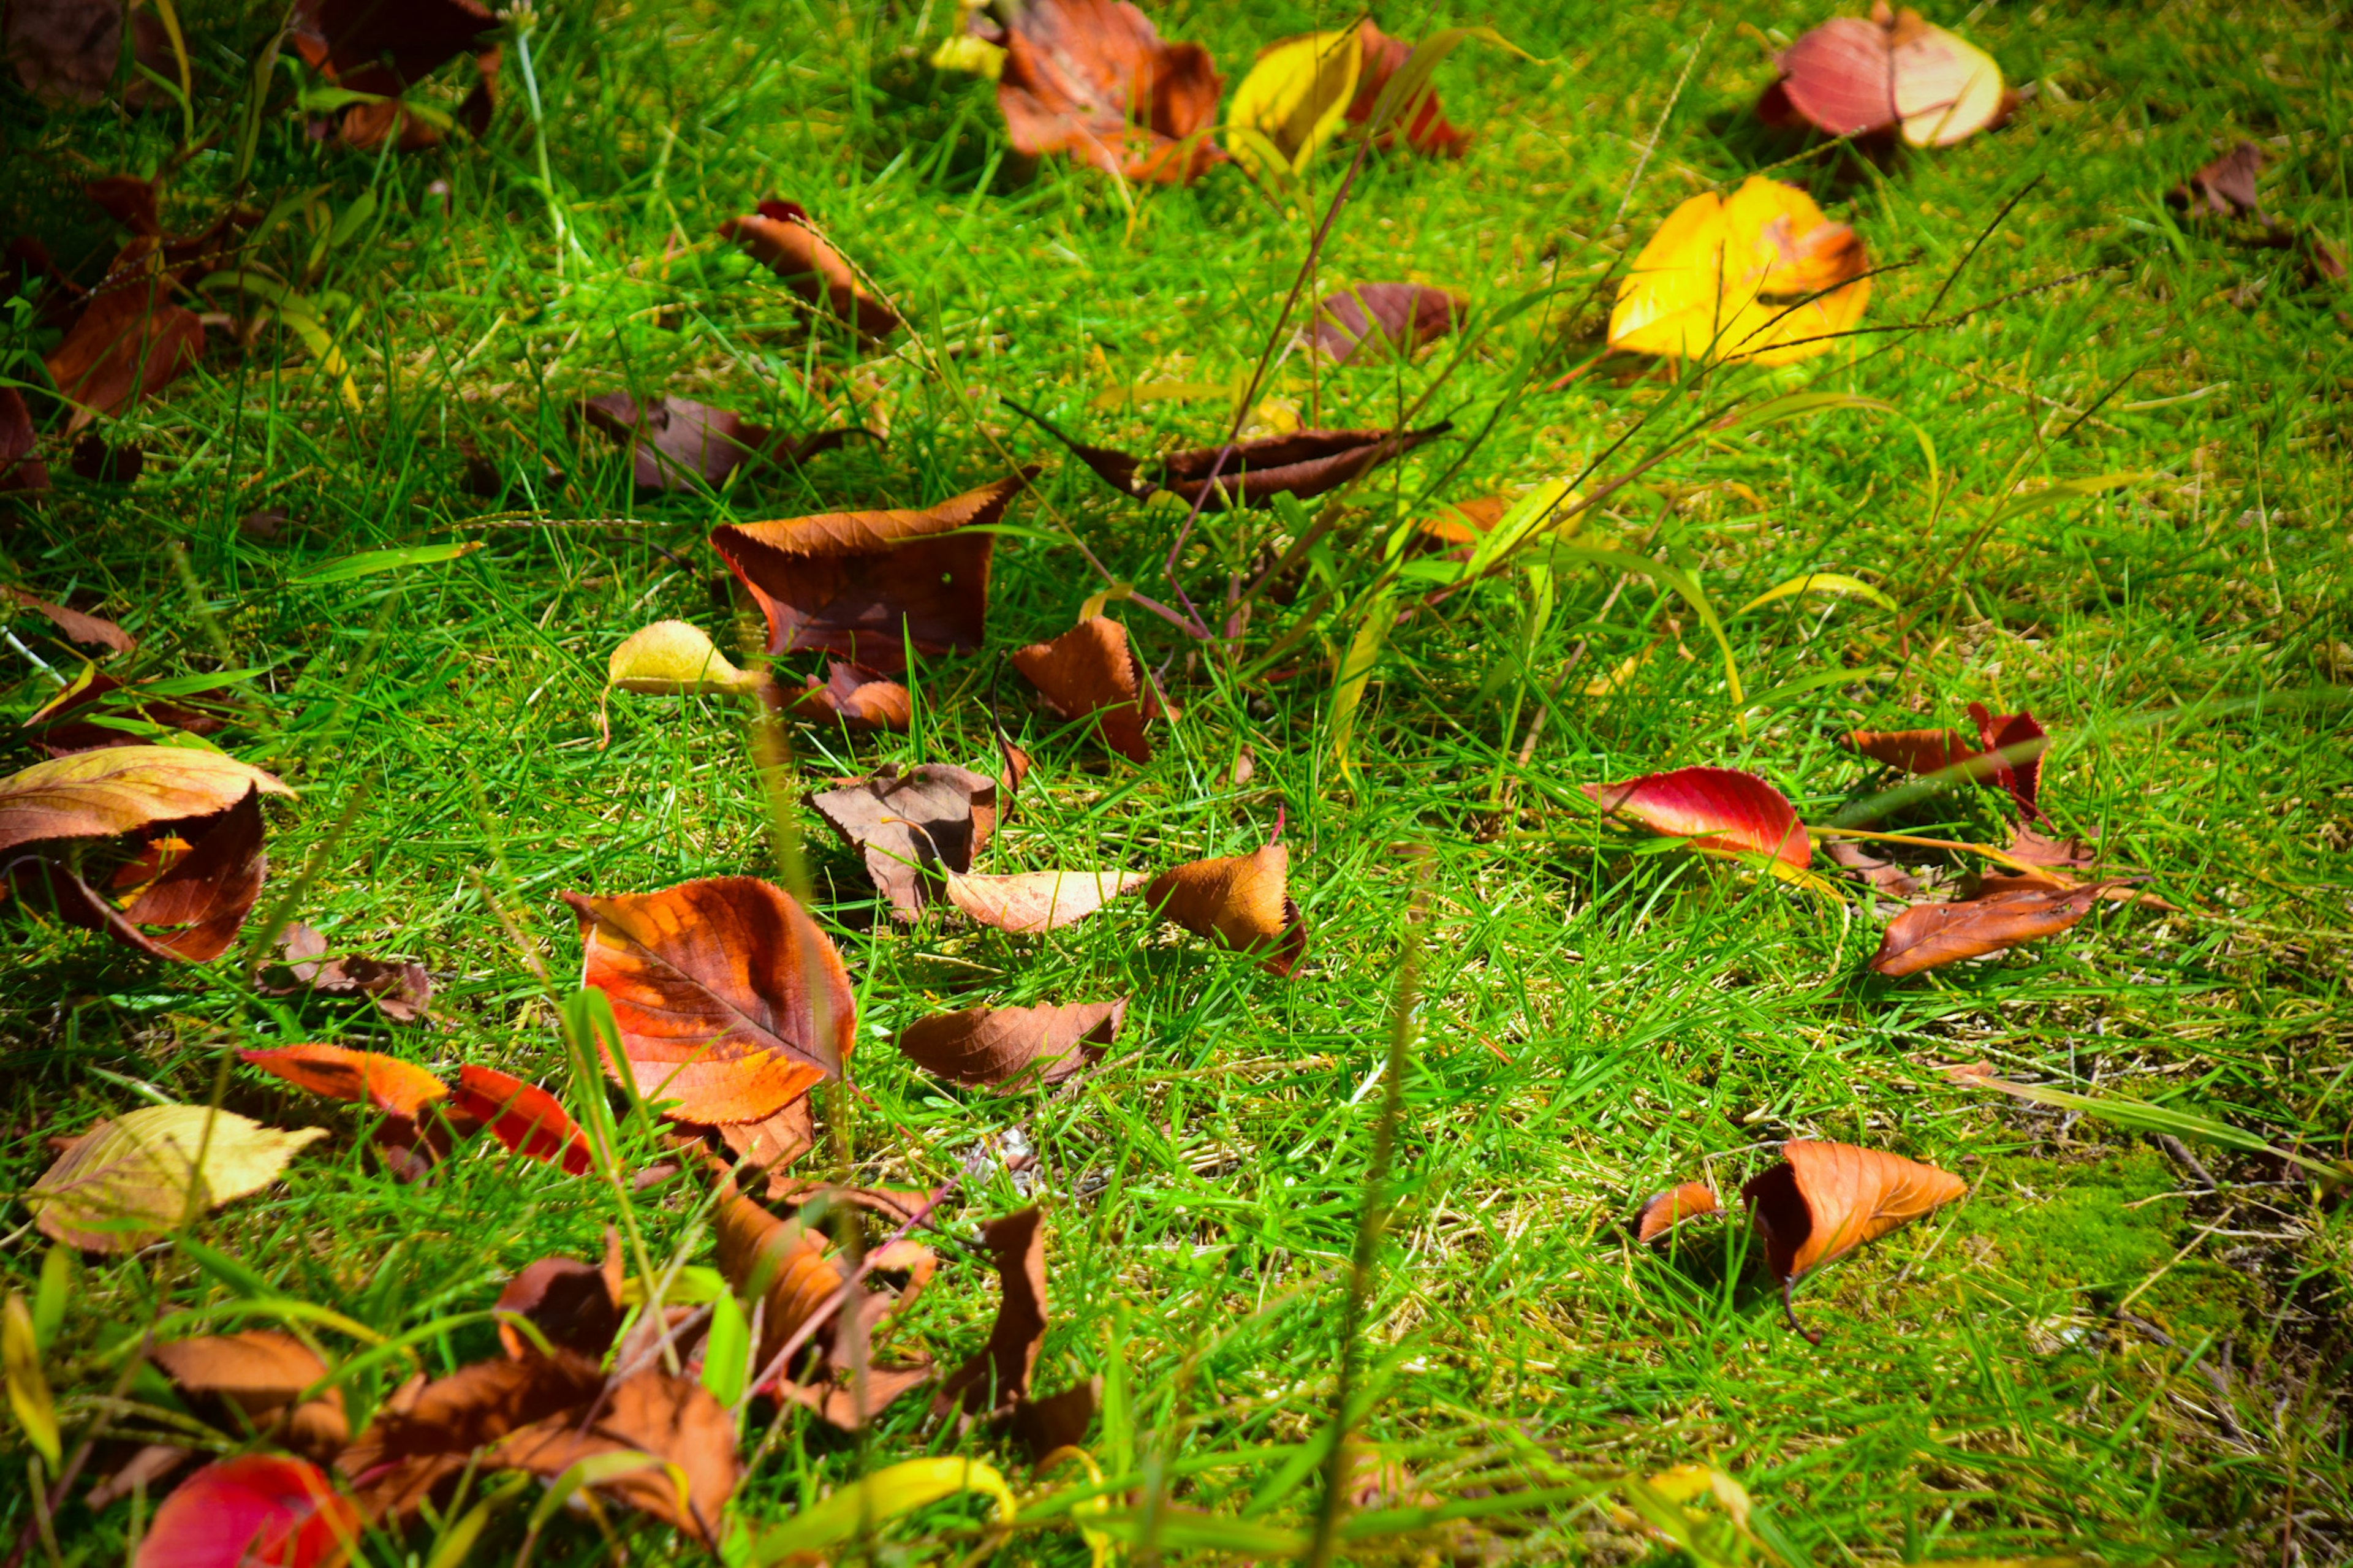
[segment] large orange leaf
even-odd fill
[[[1835,335],[1857,323],[1869,296],[1868,262],[1862,242],[1847,226],[1829,221],[1804,191],[1754,174],[1728,199],[1705,192],[1681,204],[1638,255],[1620,289],[1608,329],[1610,348],[1632,353],[1706,360],[1746,359],[1766,364],[1790,363],[1828,352]]]
[[[1810,837],[1787,798],[1762,779],[1742,771],[1711,767],[1688,767],[1615,784],[1581,785],[1583,792],[1606,810],[1638,822],[1660,834],[1689,839],[1692,848],[1709,851],[1743,851],[1771,857],[1801,869],[1810,863]]]
[[[251,791],[284,795],[293,793],[272,774],[217,752],[186,747],[124,746],[77,753],[31,766],[0,782],[0,850],[42,839],[119,836],[161,822],[212,816],[236,805]]]
[[[316,1467],[300,1459],[257,1453],[237,1456],[211,1464],[188,1478],[162,1503],[133,1559],[133,1568],[326,1568],[343,1561],[361,1535],[361,1510]]]
[[[1784,1288],[1785,1307],[1791,1285],[1804,1275],[1966,1194],[1968,1184],[1949,1173],[1890,1153],[1841,1143],[1797,1139],[1783,1145],[1784,1163],[1745,1184],[1741,1194],[1766,1247],[1768,1265]],[[1800,1329],[1817,1343],[1820,1334]]]
[[[766,881],[737,877],[693,881],[651,894],[605,897],[564,893],[577,918],[585,952],[583,983],[605,992],[611,1001],[628,1068],[639,1092],[651,1101],[675,1101],[664,1112],[681,1121],[706,1123],[758,1121],[770,1116],[822,1079],[839,1077],[854,1044],[855,1001],[848,975],[831,942],[791,896]],[[607,1058],[606,1066],[618,1079],[622,1067]]]
[[[239,1050],[242,1060],[312,1093],[331,1099],[367,1103],[390,1115],[414,1118],[427,1105],[447,1097],[449,1091],[445,1082],[417,1065],[386,1055],[321,1043],[303,1043],[277,1047]]]

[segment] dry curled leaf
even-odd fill
[[[1802,870],[1810,859],[1810,838],[1788,799],[1766,781],[1744,771],[1710,767],[1688,767],[1610,784],[1584,784],[1579,788],[1606,811],[1637,822],[1661,835],[1689,839],[1689,847],[1708,852],[1746,852],[1771,858]]]
[[[2029,711],[2002,715],[1992,714],[1982,702],[1971,702],[1967,709],[1978,729],[1985,761],[1990,764],[1992,779],[2009,792],[2024,813],[2038,819],[2042,816],[2038,802],[2041,759],[2049,743],[2046,731]]]
[[[642,1096],[677,1120],[700,1123],[761,1121],[823,1079],[839,1077],[854,1044],[855,997],[839,954],[811,917],[784,890],[758,879],[734,877],[691,881],[657,893],[605,897],[563,893],[576,917],[584,947],[583,984],[603,991],[611,1001],[629,1079]],[[607,1055],[606,1068],[620,1082],[624,1068]]]
[[[1065,927],[1095,912],[1108,901],[1145,885],[1150,879],[1139,872],[1052,870],[995,876],[960,876],[951,871],[944,873],[948,897],[959,910],[976,922],[1014,934],[1033,934]]]
[[[766,1370],[798,1330],[843,1289],[853,1266],[799,1220],[780,1220],[749,1199],[730,1191],[714,1218],[719,1269],[742,1296],[762,1302],[762,1340],[753,1360],[756,1369]],[[874,1270],[902,1275],[905,1282],[895,1296],[861,1296],[855,1318],[868,1335],[912,1302],[926,1284],[937,1263],[927,1247],[902,1240],[874,1254]],[[848,1366],[851,1362],[841,1329],[849,1312],[839,1311],[811,1332],[807,1347],[765,1392],[792,1396],[785,1385],[804,1372],[813,1384],[825,1380],[821,1368]],[[824,1189],[799,1196],[856,1197]]]
[[[145,450],[135,442],[111,444],[93,432],[84,434],[71,450],[69,465],[77,477],[94,483],[129,485],[134,483],[143,469]]]
[[[278,1441],[316,1458],[331,1458],[351,1440],[341,1388],[330,1386],[308,1401],[302,1397],[327,1377],[328,1368],[315,1352],[290,1335],[279,1331],[256,1330],[156,1344],[148,1353],[185,1395],[193,1397],[200,1407],[215,1404],[234,1414],[236,1435],[268,1433]]]
[[[34,456],[37,447],[37,436],[28,407],[15,387],[0,387],[0,493],[45,491],[50,487],[47,465]],[[25,608],[41,608],[41,603],[18,590],[8,590]]]
[[[934,866],[959,875],[966,873],[994,830],[997,818],[997,783],[984,774],[947,764],[927,763],[903,773],[888,764],[869,778],[809,796],[809,804],[849,844],[861,851],[866,868],[899,921],[915,920],[928,902],[927,869]]]
[[[479,82],[457,112],[457,119],[478,137],[487,131],[501,51],[490,41],[500,21],[474,0],[412,0],[395,7],[372,0],[299,0],[290,39],[305,62],[342,89],[395,100],[446,63],[468,53],[474,54]],[[343,139],[356,148],[372,148],[396,133],[402,150],[415,151],[438,142],[440,132],[395,101],[350,104],[339,121]]]
[[[250,791],[227,810],[198,818],[154,823],[131,846],[132,858],[114,868],[109,887],[101,891],[85,879],[91,868],[76,862],[72,846],[56,845],[12,863],[6,884],[31,906],[79,928],[103,931],[115,941],[155,957],[203,963],[226,952],[259,896],[267,870],[258,791]]]
[[[256,988],[264,994],[285,995],[306,990],[311,994],[342,999],[367,998],[385,1017],[399,1022],[417,1022],[427,1016],[432,987],[430,974],[421,963],[406,961],[381,960],[353,954],[328,960],[326,938],[305,923],[290,922],[279,941],[279,963],[265,967],[256,978]]]
[[[1162,716],[1156,695],[1144,673],[1125,626],[1107,616],[1092,616],[1051,641],[1026,646],[1010,655],[1015,668],[1037,688],[1058,714],[1071,721],[1094,716],[1106,746],[1140,765],[1150,763],[1153,752],[1143,725]]]
[[[1209,140],[1223,83],[1207,49],[1198,44],[1166,42],[1135,6],[1120,0],[1029,0],[1015,8],[1007,26],[997,96],[1014,149],[1030,158],[1060,152],[1126,180],[1187,184],[1225,156]]]
[[[772,199],[761,201],[756,213],[723,221],[719,231],[776,275],[794,294],[854,327],[867,338],[880,341],[902,324],[896,310],[867,291],[846,259],[812,225],[805,209],[797,203]]]
[[[908,643],[927,655],[976,651],[985,635],[994,533],[987,531],[1038,471],[1032,468],[923,509],[838,512],[717,527],[710,542],[764,611],[769,632],[768,651],[826,650],[884,671],[902,668]]]
[[[409,1515],[442,1484],[464,1473],[474,1455],[543,1419],[584,1410],[600,1393],[606,1381],[594,1361],[560,1350],[555,1355],[479,1362],[442,1377],[405,1388],[381,1405],[367,1429],[337,1458],[337,1467],[350,1480],[364,1514],[372,1521],[398,1521]]]
[[[37,764],[0,781],[0,850],[37,840],[121,836],[162,823],[212,816],[240,804],[251,791],[285,795],[292,792],[269,773],[216,752],[185,747],[127,746],[91,751]]]
[[[1681,204],[1637,256],[1620,285],[1609,325],[1608,342],[1612,350],[1668,357],[1777,364],[1800,361],[1829,351],[1835,336],[1855,327],[1869,298],[1868,261],[1862,242],[1848,226],[1830,222],[1804,191],[1753,174],[1728,199],[1705,192]]]
[[[1917,880],[1901,865],[1874,854],[1868,845],[1846,839],[1827,839],[1822,847],[1830,859],[1873,889],[1888,896],[1909,900],[1923,897],[1923,890]]]
[[[1287,435],[1172,453],[1155,458],[1139,458],[1126,453],[1068,441],[1064,444],[1108,485],[1139,500],[1165,490],[1208,511],[1269,506],[1275,495],[1289,492],[1303,500],[1324,494],[1451,430],[1451,421],[1409,431],[1307,429]]]
[[[276,1047],[238,1050],[240,1060],[321,1097],[368,1105],[389,1115],[414,1119],[449,1094],[448,1085],[424,1068],[393,1057],[322,1043],[305,1043]]]
[[[241,1568],[266,1563],[273,1568],[332,1568],[343,1562],[362,1533],[363,1513],[353,1500],[337,1493],[328,1474],[303,1459],[251,1452],[216,1461],[191,1475],[163,1500],[132,1559],[132,1568]]]
[[[2255,180],[2265,162],[2261,150],[2252,142],[2242,141],[2230,151],[2201,166],[2184,185],[2176,186],[2169,195],[2174,202],[2188,208],[2193,216],[2205,216],[2225,218],[2249,215],[2260,221],[2269,221],[2262,211]]]
[[[762,1121],[716,1124],[710,1129],[738,1163],[765,1177],[764,1194],[772,1200],[785,1198],[796,1184],[787,1174],[790,1166],[815,1146],[817,1135],[814,1105],[805,1095]]]
[[[1879,0],[1869,18],[1835,17],[1803,35],[1778,58],[1782,77],[1761,109],[1767,120],[1778,120],[1785,111],[1832,137],[1873,136],[1896,130],[1913,146],[1949,146],[1997,122],[2009,109],[2000,68],[1991,58],[1950,32],[1928,24],[1913,9],[1894,10]]]
[[[1454,291],[1412,283],[1369,283],[1337,291],[1316,302],[1310,341],[1336,364],[1392,354],[1408,358],[1419,348],[1453,331],[1468,301]]]
[[[13,587],[0,590],[19,608],[43,616],[69,639],[81,645],[102,647],[120,653],[134,652],[138,647],[137,640],[113,621],[73,610],[39,598],[26,590]],[[64,694],[41,710],[45,714],[57,708]]]
[[[1967,768],[1978,762],[1978,754],[1957,731],[1948,729],[1922,729],[1894,731],[1850,731],[1846,742],[1855,752],[1903,773],[1922,776]],[[1962,771],[1955,776],[1971,778],[1979,774]],[[1985,765],[1982,776],[1990,776],[1990,764]]]
[[[1059,1083],[1099,1059],[1116,1037],[1128,1003],[1124,997],[1107,1003],[972,1008],[922,1018],[900,1034],[901,1052],[928,1072],[959,1084],[991,1088],[1018,1080],[1039,1087]]]
[[[1008,1415],[1008,1432],[1037,1466],[1067,1448],[1082,1447],[1102,1400],[1102,1380],[1097,1377],[1038,1400],[1018,1399]]]
[[[482,1456],[484,1468],[520,1469],[551,1481],[579,1464],[606,1456],[642,1455],[648,1462],[641,1468],[600,1468],[592,1486],[599,1495],[671,1524],[705,1545],[715,1546],[738,1476],[734,1420],[701,1384],[653,1368],[618,1381],[604,1391],[589,1421],[569,1411],[549,1415],[504,1436]]]
[[[1641,1205],[1632,1223],[1637,1241],[1647,1244],[1664,1236],[1683,1220],[1715,1214],[1720,1208],[1714,1190],[1702,1182],[1687,1182],[1652,1195]]]
[[[470,1063],[462,1067],[451,1105],[462,1120],[487,1128],[508,1150],[532,1159],[558,1163],[568,1174],[580,1175],[589,1171],[593,1158],[585,1136],[553,1094],[496,1069]]]
[[[596,1360],[603,1357],[621,1326],[624,1274],[618,1232],[607,1226],[606,1255],[600,1266],[562,1257],[537,1259],[507,1282],[495,1304],[495,1310],[527,1320],[549,1346]],[[499,1325],[500,1341],[510,1357],[521,1361],[545,1352],[514,1323],[501,1320]]]
[[[135,1251],[190,1217],[272,1184],[298,1151],[326,1133],[322,1127],[288,1131],[270,1128],[232,1112],[195,1105],[152,1105],[93,1125],[65,1150],[24,1198],[43,1234],[88,1251]]]
[[[1049,1322],[1041,1210],[1030,1208],[995,1221],[983,1227],[982,1241],[991,1253],[1000,1284],[1000,1303],[987,1345],[945,1381],[935,1401],[935,1408],[944,1412],[960,1405],[967,1414],[1007,1407],[1027,1396]]]
[[[164,270],[157,240],[139,239],[123,251],[58,346],[43,361],[61,395],[75,407],[66,429],[77,433],[98,416],[121,413],[142,396],[153,395],[200,359],[206,334],[200,317],[171,298],[171,276]]]
[[[906,731],[913,722],[913,692],[904,685],[874,669],[852,662],[834,659],[828,661],[828,678],[821,684],[815,676],[805,677],[803,689],[786,700],[783,689],[771,684],[765,694],[792,716],[809,721],[838,722],[852,731]]]
[[[1968,1184],[1957,1175],[1893,1154],[1835,1142],[1799,1140],[1783,1145],[1784,1162],[1746,1184],[1741,1192],[1752,1223],[1764,1243],[1770,1269],[1782,1285],[1787,1310],[1792,1285],[1804,1275],[1964,1194]],[[1819,1334],[1799,1329],[1810,1342],[1819,1342]]]
[[[2063,932],[2079,922],[2113,883],[2097,883],[2065,889],[2037,887],[1991,892],[1977,898],[1910,906],[1890,922],[1870,967],[1883,976],[1898,977],[2007,949],[2018,943]]]
[[[1270,844],[1248,856],[1208,858],[1182,865],[1156,878],[1145,891],[1145,902],[1155,912],[1236,952],[1263,953],[1262,966],[1281,978],[1290,979],[1306,953],[1308,937],[1303,915],[1287,892],[1288,847]]]
[[[1389,149],[1401,138],[1412,150],[1432,156],[1461,157],[1471,137],[1445,119],[1434,88],[1424,86],[1409,102],[1398,108],[1389,124],[1373,140],[1375,147]],[[1363,58],[1356,89],[1345,115],[1349,125],[1361,128],[1368,125],[1392,77],[1405,67],[1416,47],[1395,36],[1386,35],[1367,18],[1357,26]]]

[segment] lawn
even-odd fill
[[[2312,258],[2353,238],[2353,102],[2340,14],[2315,5],[1994,4],[1933,17],[1993,55],[2020,100],[2006,121],[1950,147],[1862,153],[1757,122],[1776,53],[1831,12],[1804,5],[1522,5],[1377,16],[1409,41],[1477,23],[1434,78],[1462,157],[1325,148],[1293,182],[1227,165],[1166,186],[1015,153],[988,82],[931,64],[953,5],[614,5],[512,15],[489,128],[414,150],[346,145],[321,79],[262,58],[277,14],[193,0],[186,102],[54,108],[0,85],[5,222],[87,285],[125,237],[83,187],[107,174],[157,179],[166,233],[198,231],[234,199],[272,215],[248,250],[297,300],[224,289],[199,362],[94,430],[145,455],[135,479],[77,473],[35,279],[0,273],[0,378],[26,393],[53,488],[0,499],[6,584],[118,622],[140,640],[110,675],[222,678],[231,721],[206,741],[292,787],[263,799],[270,875],[235,946],[205,963],[159,960],[9,898],[0,1004],[0,1161],[14,1201],[94,1121],[172,1101],[323,1131],[269,1185],[129,1252],[54,1252],[20,1200],[0,1220],[5,1288],[64,1307],[37,1356],[77,1479],[63,1492],[21,1417],[0,1432],[0,1531],[26,1561],[127,1561],[169,1483],[90,1512],[83,1498],[142,1442],[272,1451],[138,1361],[142,1340],[285,1327],[332,1365],[353,1431],[406,1382],[502,1355],[490,1309],[520,1269],[629,1235],[631,1289],[715,1276],[713,1179],[566,1044],[583,942],[565,901],[754,876],[799,893],[847,966],[857,1044],[796,1176],[938,1194],[914,1227],[939,1267],[876,1353],[955,1369],[988,1342],[1002,1291],[981,1227],[1040,1210],[1048,1318],[1030,1391],[1097,1390],[1079,1455],[1039,1468],[1014,1434],[910,1392],[855,1432],[754,1400],[731,1512],[770,1559],[854,1479],[926,1456],[985,1460],[1011,1486],[921,1501],[809,1548],[836,1561],[1125,1560],[2329,1563],[2353,1558],[2353,1207],[2328,1169],[2353,1155],[2352,291]],[[903,731],[766,721],[736,697],[607,691],[607,656],[650,622],[692,622],[738,664],[767,662],[761,614],[709,542],[720,525],[940,501],[1037,466],[998,525],[983,647],[912,659]],[[2000,787],[1906,788],[1848,734],[1968,724],[1969,703],[2038,718],[2045,831],[2093,839],[2117,894],[2059,933],[1900,979],[1870,969],[1892,909],[1817,851],[1799,876],[1612,818],[1580,787],[1698,765],[1755,773],[1813,824],[2001,847],[2019,811]],[[1309,946],[1289,979],[1124,900],[1042,936],[977,926],[940,898],[905,921],[805,797],[890,764],[999,770],[1001,731],[1033,764],[976,870],[1164,869],[1280,842]],[[1636,253],[1679,204],[1762,172],[1799,184],[1868,250],[1865,330],[1779,366],[1603,358],[1609,305]],[[477,1138],[413,1182],[371,1147],[374,1115],[267,1077],[234,1053],[301,1041],[516,1074],[610,1134],[611,1171],[582,1177]],[[1952,1172],[1968,1193],[1798,1283],[1795,1332],[1738,1195],[1795,1139],[1859,1144]],[[1227,513],[1118,494],[1013,403],[1081,442],[1148,454],[1295,429],[1452,426],[1338,497]],[[554,1507],[467,1477],[482,1533],[448,1499],[356,1544],[364,1563],[690,1561],[703,1550],[622,1502]],[[947,1083],[895,1047],[909,1025],[951,1009],[1127,998],[1116,1037],[1083,1074],[1003,1092]],[[580,403],[612,391],[695,399],[791,435],[859,425],[886,438],[655,492]],[[1140,764],[1039,701],[1009,655],[1069,630],[1088,605],[1121,622],[1171,707]],[[907,324],[877,342],[815,312],[717,230],[768,197],[797,201]],[[1416,353],[1335,365],[1292,342],[1318,296],[1381,280],[1459,290],[1461,329]],[[1566,479],[1590,500],[1561,549],[1459,583],[1417,521]],[[431,975],[428,1018],[262,983],[286,922]],[[1206,45],[1231,91],[1262,46],[1357,14],[1185,0],[1145,7],[1164,37]],[[90,651],[25,612],[0,657],[15,716],[47,704]],[[2262,153],[2261,221],[2194,216],[2167,194],[2242,140]],[[1698,1180],[1727,1210],[1639,1244],[1628,1226],[1647,1195]],[[858,1247],[900,1228],[836,1205],[822,1223]],[[454,111],[473,71],[459,61],[417,97]],[[1904,847],[1949,886],[1980,857]],[[1225,585],[1268,577],[1229,637]],[[2091,1103],[2023,1100],[1955,1068]]]

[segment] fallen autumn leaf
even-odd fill
[[[1798,1325],[1789,1294],[1796,1281],[1815,1269],[1968,1193],[1968,1184],[1957,1175],[1893,1154],[1835,1142],[1796,1139],[1783,1145],[1783,1162],[1746,1184],[1741,1191],[1752,1223],[1765,1244],[1769,1268],[1781,1285],[1789,1321],[1811,1342],[1820,1343],[1820,1334]]]
[[[1810,838],[1787,798],[1758,776],[1737,770],[1703,766],[1680,769],[1610,784],[1582,784],[1580,790],[1607,812],[1633,820],[1661,835],[1688,839],[1690,847],[1705,852],[1758,854],[1803,870],[1810,863]]]

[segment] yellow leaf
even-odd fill
[[[59,1431],[48,1384],[42,1368],[32,1314],[20,1292],[10,1291],[0,1310],[0,1363],[4,1363],[8,1401],[29,1441],[53,1471],[58,1464],[61,1446]]]
[[[217,752],[176,746],[104,747],[39,763],[0,781],[0,850],[37,839],[119,836],[160,821],[212,815],[239,803],[251,789],[280,795],[293,793],[273,775]]]
[[[1264,142],[1288,163],[1283,172],[1296,174],[1335,132],[1356,89],[1362,61],[1361,42],[1355,28],[1337,33],[1319,32],[1282,40],[1264,50],[1237,89],[1228,110],[1228,150],[1250,173],[1265,173]],[[1235,135],[1235,130],[1255,132],[1255,136]]]
[[[915,1510],[966,1490],[985,1492],[996,1500],[999,1522],[1012,1520],[1018,1509],[1003,1475],[986,1462],[951,1458],[912,1459],[878,1470],[841,1489],[757,1540],[747,1557],[753,1564],[772,1564],[796,1553],[819,1552]]]
[[[746,695],[756,693],[768,679],[763,674],[738,669],[716,647],[702,630],[685,622],[664,619],[635,632],[615,649],[608,662],[608,686],[640,694],[672,695],[696,693]]]
[[[1830,222],[1804,191],[1754,174],[1727,201],[1709,192],[1679,205],[1638,256],[1619,292],[1609,324],[1609,345],[1616,350],[1694,359],[1747,359],[1765,364],[1792,363],[1829,351],[1831,335],[1854,327],[1869,297],[1868,260],[1860,239],[1845,226]]]
[[[1008,50],[978,37],[959,31],[944,39],[930,57],[930,63],[934,70],[971,74],[991,81],[999,80]]]
[[[44,1235],[93,1252],[132,1251],[182,1223],[185,1216],[254,1193],[273,1183],[298,1150],[326,1133],[323,1128],[285,1131],[268,1127],[236,1113],[192,1105],[153,1105],[93,1126],[43,1174],[25,1198]]]

